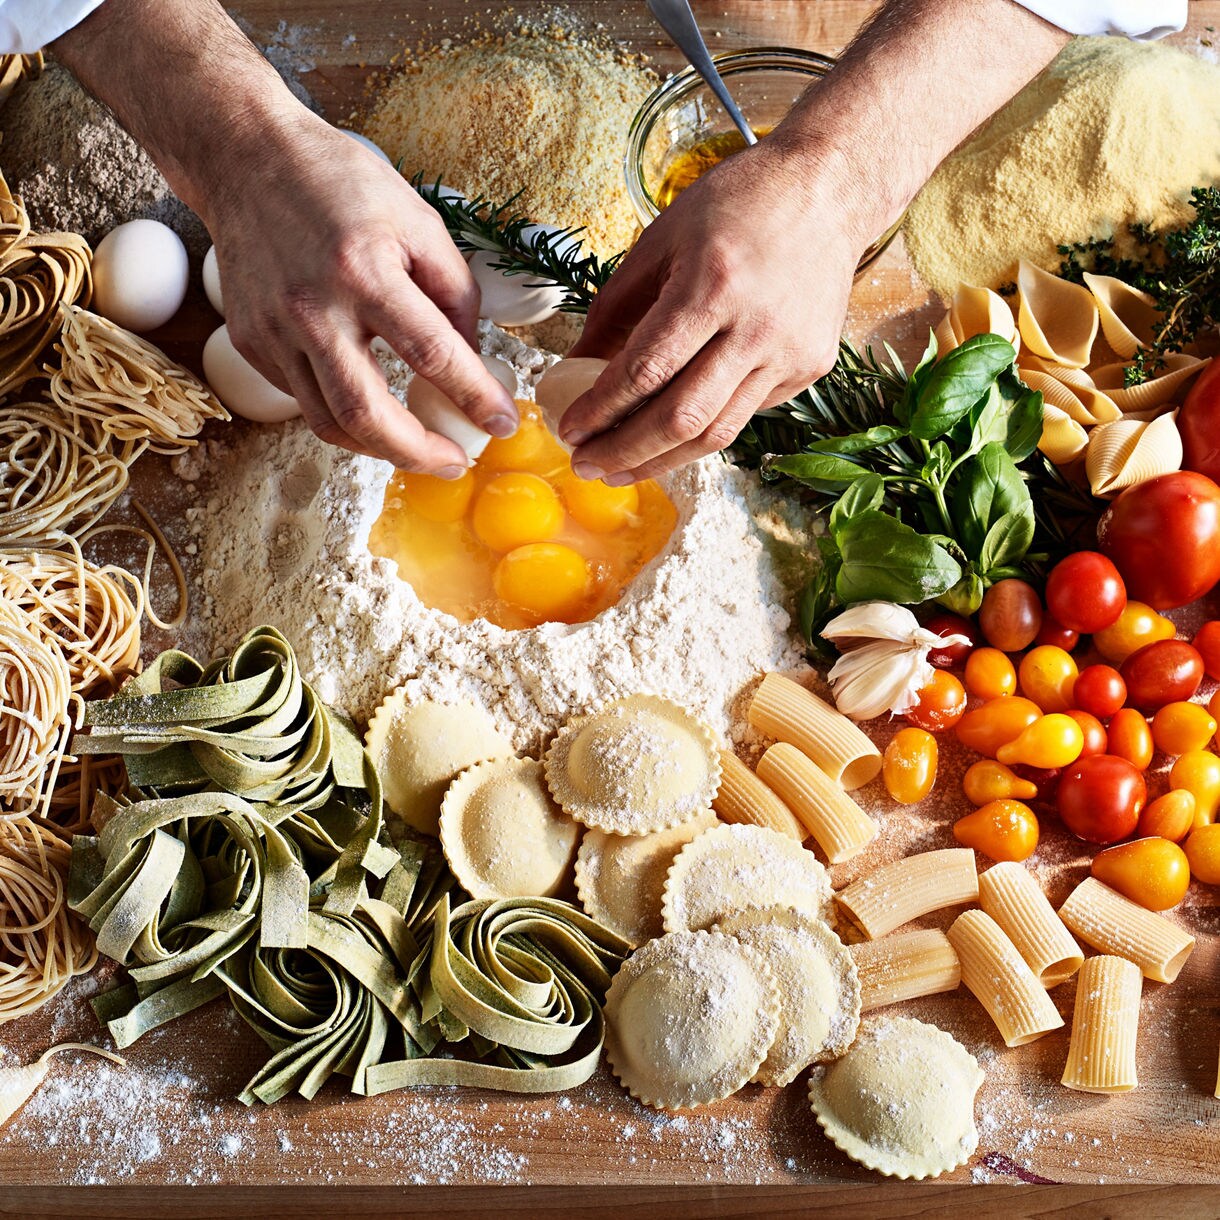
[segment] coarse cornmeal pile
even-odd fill
[[[434,48],[409,61],[376,102],[362,129],[411,177],[421,172],[428,181],[439,177],[469,195],[481,194],[499,203],[520,192],[519,209],[537,222],[587,229],[586,243],[603,258],[627,248],[633,242],[637,223],[626,191],[622,161],[631,119],[658,81],[637,56],[559,29],[485,37],[465,44]]]
[[[1164,229],[1190,219],[1189,188],[1220,181],[1220,68],[1174,48],[1110,38],[1079,38],[1068,44],[1053,63],[942,165],[910,207],[905,227],[906,245],[918,274],[946,299],[961,282],[992,287],[1014,280],[1017,260],[1023,257],[1052,271],[1058,268],[1057,245],[1096,236],[1125,235],[1126,224],[1139,221]]]

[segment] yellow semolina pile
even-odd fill
[[[1020,257],[1056,271],[1060,260],[1056,246],[1095,237],[1117,236],[1123,250],[1129,224],[1141,221],[1159,229],[1179,225],[1191,218],[1190,188],[1220,182],[1220,67],[1165,45],[1132,43],[1119,38],[1077,38],[1067,46],[1053,63],[944,162],[909,209],[905,230],[906,245],[918,274],[944,298],[963,283],[995,287],[1013,280]]]
[[[429,182],[439,177],[468,195],[482,195],[499,203],[520,192],[519,210],[537,222],[587,229],[586,244],[603,258],[630,247],[638,226],[626,189],[623,162],[630,121],[658,81],[638,57],[557,28],[543,32],[527,31],[435,48],[418,56],[387,84],[362,128],[411,177],[421,172]]]

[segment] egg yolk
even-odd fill
[[[559,497],[551,486],[538,475],[512,471],[493,478],[482,490],[475,501],[472,517],[472,526],[479,539],[494,551],[505,552],[529,543],[545,541],[559,532],[563,525],[564,513]]]
[[[525,611],[538,622],[551,620],[570,621],[577,618],[588,593],[590,573],[586,560],[571,547],[556,543],[541,542],[528,544],[512,550],[501,559],[494,573],[494,588],[497,596]]]
[[[565,506],[573,519],[585,528],[596,533],[610,533],[623,527],[639,512],[640,500],[639,491],[635,485],[613,488],[599,481],[587,481],[570,474],[563,482],[562,493]]]
[[[447,480],[428,475],[403,472],[399,480],[403,499],[418,515],[429,521],[439,523],[450,523],[459,521],[465,516],[475,490],[475,483],[472,471],[468,470],[455,480]]]
[[[485,470],[516,471],[524,470],[533,471],[538,469],[544,452],[553,441],[538,411],[535,407],[533,410],[520,410],[520,425],[512,436],[505,438],[494,438],[489,442],[479,460],[479,467]]]

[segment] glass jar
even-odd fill
[[[727,113],[691,66],[664,82],[642,105],[629,130],[625,166],[628,192],[642,227],[659,215],[658,194],[675,160],[707,140],[736,131]],[[834,66],[835,59],[818,53],[792,48],[768,47],[738,51],[716,57],[715,63],[735,99],[755,130],[769,131],[781,121],[808,86],[823,78]],[[858,270],[866,268],[888,245],[903,222],[901,217],[864,251]]]

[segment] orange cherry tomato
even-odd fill
[[[1032,648],[1020,661],[1018,676],[1021,693],[1034,702],[1045,712],[1066,712],[1072,705],[1073,688],[1078,674],[1077,665],[1071,655],[1062,649],[1051,645]]]
[[[953,828],[954,837],[965,846],[979,851],[994,860],[1019,862],[1028,858],[1036,848],[1039,835],[1039,823],[1031,809],[1020,801],[1009,799],[996,799],[982,806],[957,821]]]
[[[1125,759],[1141,771],[1146,770],[1151,763],[1155,751],[1150,727],[1144,715],[1134,708],[1121,708],[1111,719],[1108,728],[1108,753]]]
[[[1113,665],[1119,665],[1130,655],[1147,644],[1161,640],[1174,638],[1177,630],[1173,622],[1142,602],[1129,600],[1115,623],[1093,635],[1093,644],[1104,658]]]
[[[1065,713],[1080,726],[1084,740],[1081,757],[1106,753],[1108,749],[1108,736],[1106,728],[1095,716],[1077,709],[1073,709]]]
[[[1184,849],[1193,876],[1202,883],[1209,885],[1220,885],[1220,824],[1211,824],[1194,829],[1186,841]]]
[[[967,699],[965,689],[958,678],[945,670],[937,669],[930,682],[919,691],[917,704],[905,713],[905,717],[911,724],[930,732],[939,732],[954,726],[965,714]]]
[[[1017,674],[1012,662],[1005,653],[995,648],[984,647],[973,650],[967,659],[965,669],[965,687],[971,695],[984,699],[991,699],[1015,694],[1017,687]]]
[[[1040,768],[1065,767],[1079,759],[1084,745],[1083,732],[1075,720],[1063,713],[1052,713],[1043,716],[1024,729],[1018,738],[1000,747],[996,755],[997,759],[1006,765],[1023,764]]]
[[[989,759],[982,759],[970,766],[963,777],[962,786],[967,799],[976,806],[982,806],[1001,799],[1028,801],[1038,797],[1038,788],[1036,784],[1015,774],[1012,770],[1000,763]]]
[[[1169,779],[1171,789],[1186,789],[1193,795],[1195,802],[1194,828],[1215,823],[1217,810],[1220,806],[1220,757],[1206,750],[1192,750],[1181,755],[1172,766]]]
[[[1017,738],[1031,724],[1041,716],[1041,710],[1030,700],[1015,695],[995,698],[967,713],[956,726],[956,736],[964,746],[993,759],[1001,747]]]
[[[1220,688],[1212,696],[1208,704],[1208,711],[1220,724]]]
[[[1140,814],[1136,832],[1141,837],[1158,836],[1178,843],[1185,838],[1193,826],[1195,811],[1195,798],[1188,789],[1173,789],[1147,805]]]
[[[938,761],[938,746],[935,738],[922,728],[908,727],[897,732],[884,751],[882,775],[885,786],[891,797],[900,804],[916,804],[927,797],[935,783]]]
[[[1206,675],[1214,680],[1220,680],[1220,621],[1213,620],[1203,624],[1192,640],[1192,644],[1202,656]]]
[[[1185,895],[1189,886],[1191,873],[1188,857],[1180,846],[1164,838],[1150,837],[1116,845],[1100,852],[1092,859],[1091,875],[1148,910],[1162,911],[1177,905]]]
[[[1205,707],[1189,701],[1177,701],[1165,705],[1156,712],[1151,723],[1152,736],[1156,748],[1166,754],[1177,756],[1193,750],[1204,750],[1217,731],[1217,722]]]

